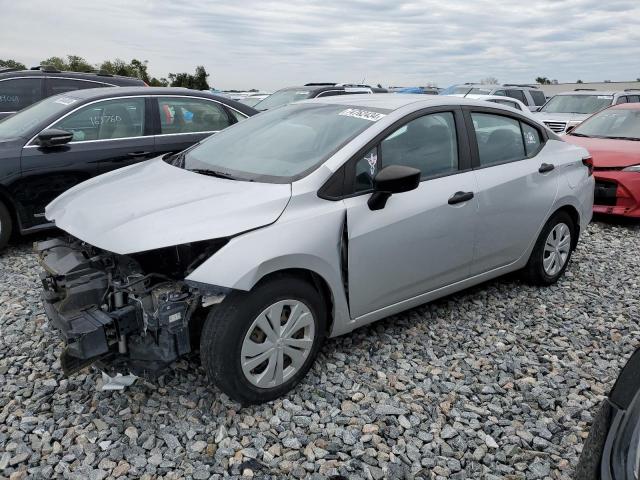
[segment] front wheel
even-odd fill
[[[528,262],[523,271],[525,280],[531,284],[544,286],[553,284],[562,276],[568,265],[572,253],[574,242],[573,236],[577,234],[575,224],[568,213],[561,211],[554,214],[547,222],[539,235]]]
[[[282,276],[260,283],[250,292],[233,292],[219,305],[213,308],[206,321],[201,335],[200,352],[202,363],[210,380],[231,398],[245,405],[265,402],[279,397],[294,387],[310,369],[325,336],[327,317],[326,309],[321,295],[313,285],[294,277]]]

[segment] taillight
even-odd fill
[[[592,157],[589,156],[582,159],[582,163],[588,168],[588,174],[590,177],[593,173],[594,169],[593,161]]]

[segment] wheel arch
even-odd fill
[[[570,204],[566,204],[556,208],[553,212],[549,217],[550,218],[559,212],[566,212],[571,218],[574,224],[575,232],[576,233],[572,238],[572,250],[576,248],[581,231],[580,213],[576,207]]]
[[[321,296],[323,303],[326,307],[328,315],[326,329],[326,333],[329,337],[332,331],[335,317],[335,298],[327,280],[320,274],[312,270],[305,268],[283,268],[285,269],[275,270],[263,275],[256,283],[254,287],[271,279],[284,276],[296,278],[309,283],[316,289]]]

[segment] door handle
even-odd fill
[[[538,171],[540,172],[538,173],[546,173],[551,171],[554,170],[555,166],[552,164],[542,163]]]
[[[132,153],[128,153],[127,156],[132,157],[146,156],[152,152],[130,152]]]
[[[472,192],[465,192],[459,191],[454,194],[448,199],[448,204],[452,205],[465,202],[470,200],[474,197],[474,193]]]

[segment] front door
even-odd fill
[[[98,174],[138,162],[153,156],[154,147],[152,135],[145,135],[145,98],[140,97],[104,100],[82,107],[58,121],[50,128],[57,128],[73,132],[74,136],[71,142],[63,146],[52,148],[39,147],[34,140],[23,148],[21,159],[22,178],[12,186],[20,213],[22,228],[31,228],[48,222],[44,217],[44,211],[47,204],[59,195],[73,186]]]
[[[445,111],[421,116],[398,128],[356,163],[354,176],[355,190],[364,194],[345,199],[347,214],[348,242],[348,283],[351,314],[354,318],[464,279],[468,274],[473,256],[476,219],[478,207],[472,192],[476,190],[474,173],[465,168],[468,154],[466,141],[460,141],[463,120],[460,112]],[[410,166],[422,170],[422,181],[416,190],[391,196],[383,210],[371,211],[367,204],[372,178],[379,168],[394,164]]]

